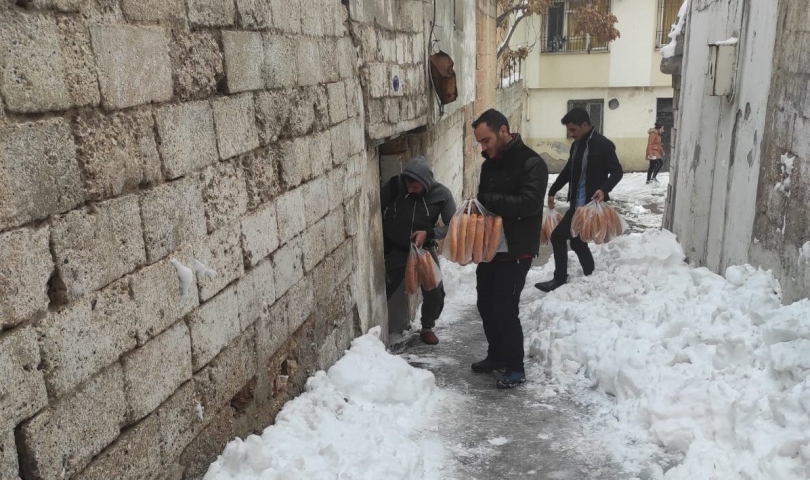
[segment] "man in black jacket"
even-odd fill
[[[477,304],[489,346],[486,359],[472,364],[473,371],[479,373],[506,370],[496,384],[497,388],[512,388],[525,382],[523,334],[519,316],[519,300],[532,260],[539,252],[544,196],[548,181],[548,168],[539,155],[523,143],[519,134],[510,134],[507,118],[501,113],[492,109],[485,112],[472,124],[475,136],[482,148],[483,161],[477,198],[484,208],[502,217],[506,244],[490,263],[480,263],[477,268]]]
[[[381,204],[383,212],[383,228],[386,277],[386,292],[389,299],[397,290],[404,280],[406,263],[412,243],[429,251],[438,266],[438,260],[435,241],[445,238],[450,221],[456,209],[453,197],[449,189],[434,179],[433,173],[425,157],[419,156],[412,159],[405,165],[402,174],[392,177],[381,189]],[[421,309],[421,317],[422,329],[420,334],[422,341],[430,345],[437,344],[439,340],[432,330],[443,309],[445,293],[442,283],[436,288],[429,291],[422,290],[423,301]],[[437,227],[438,220],[441,216],[443,226]]]
[[[555,264],[554,279],[534,285],[543,292],[549,292],[565,284],[567,280],[567,250],[566,241],[570,241],[571,248],[576,254],[586,276],[591,274],[595,267],[593,257],[587,244],[578,237],[571,237],[571,223],[575,210],[592,200],[601,201],[609,201],[609,194],[622,178],[624,172],[615,152],[615,144],[591,127],[589,114],[582,108],[573,108],[561,121],[575,140],[571,147],[569,159],[564,168],[548,192],[548,205],[552,210],[555,205],[555,195],[567,183],[569,184],[568,199],[570,207],[552,234],[550,239],[553,249]]]

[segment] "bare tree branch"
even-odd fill
[[[497,53],[497,57],[500,57],[509,47],[509,43],[515,31],[517,26],[527,15],[520,15],[510,26],[507,36],[499,47]]]
[[[527,0],[524,0],[506,10],[499,15],[496,19],[496,25],[501,27],[504,21],[513,13],[515,13],[520,10],[524,10],[524,11],[528,8],[528,4]]]

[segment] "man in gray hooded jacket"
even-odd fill
[[[428,250],[437,264],[436,241],[445,238],[450,221],[456,209],[452,194],[448,188],[435,180],[427,159],[418,155],[406,164],[401,174],[388,180],[381,189],[381,205],[382,209],[386,275],[386,292],[389,300],[404,280],[406,263],[411,244]],[[423,300],[421,311],[422,330],[419,337],[427,344],[437,344],[438,339],[432,330],[443,309],[445,293],[442,283],[438,288],[428,291],[422,290]],[[438,219],[442,218],[443,226],[437,227]]]

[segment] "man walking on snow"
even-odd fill
[[[392,177],[381,189],[381,203],[383,218],[383,227],[386,279],[386,292],[388,300],[395,293],[404,280],[406,263],[412,243],[430,252],[434,260],[439,265],[435,241],[445,238],[450,221],[456,209],[452,194],[447,187],[436,181],[425,157],[417,156],[408,162],[400,175]],[[432,330],[443,309],[445,293],[442,283],[436,288],[429,291],[422,290],[423,301],[421,309],[422,329],[419,336],[425,344],[433,345],[440,342]],[[440,216],[444,226],[436,227]]]
[[[571,222],[576,208],[581,207],[591,200],[608,201],[610,192],[619,182],[624,174],[616,154],[613,142],[597,132],[590,124],[589,114],[584,109],[574,108],[564,116],[561,122],[575,140],[571,147],[569,159],[564,168],[548,192],[548,205],[552,210],[555,205],[555,195],[567,183],[569,184],[568,199],[570,207],[550,236],[555,262],[555,270],[553,280],[537,283],[535,287],[545,292],[553,291],[567,282],[568,259],[566,242],[570,241],[571,248],[576,254],[586,276],[591,274],[595,267],[594,260],[587,244],[578,237],[571,237]]]
[[[488,343],[487,358],[472,364],[473,371],[479,373],[506,370],[496,384],[497,388],[513,388],[525,382],[523,334],[519,316],[519,301],[532,260],[539,252],[544,196],[548,181],[548,168],[539,155],[523,143],[520,135],[510,133],[508,121],[502,113],[491,109],[485,112],[472,124],[475,136],[482,148],[483,161],[477,198],[484,208],[501,217],[508,251],[498,253],[491,262],[479,264],[476,271],[477,283],[477,304]]]

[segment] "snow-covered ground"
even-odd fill
[[[643,174],[628,174],[611,196],[636,231],[593,249],[598,270],[584,278],[572,253],[570,283],[547,295],[533,288],[533,283],[551,278],[553,262],[530,270],[521,306],[526,345],[528,382],[522,387],[541,404],[563,393],[593,407],[587,422],[587,451],[608,451],[633,479],[805,479],[810,477],[810,300],[781,306],[778,284],[770,274],[747,266],[729,268],[724,276],[689,267],[673,234],[658,229],[666,184],[645,185]],[[444,428],[429,427],[443,409],[443,425],[468,421],[461,406],[467,400],[438,388],[431,373],[411,367],[402,358],[387,354],[373,333],[357,339],[348,355],[326,373],[320,372],[308,382],[308,392],[290,403],[262,436],[231,442],[205,479],[382,478],[453,478],[454,457],[465,455],[453,440],[444,437]],[[475,303],[474,266],[461,267],[443,262],[448,304],[436,331],[445,343],[455,331],[475,323],[468,316]],[[458,362],[453,357],[415,358],[433,369]],[[492,448],[509,448],[510,438],[482,438]],[[539,432],[548,439],[554,432]]]

